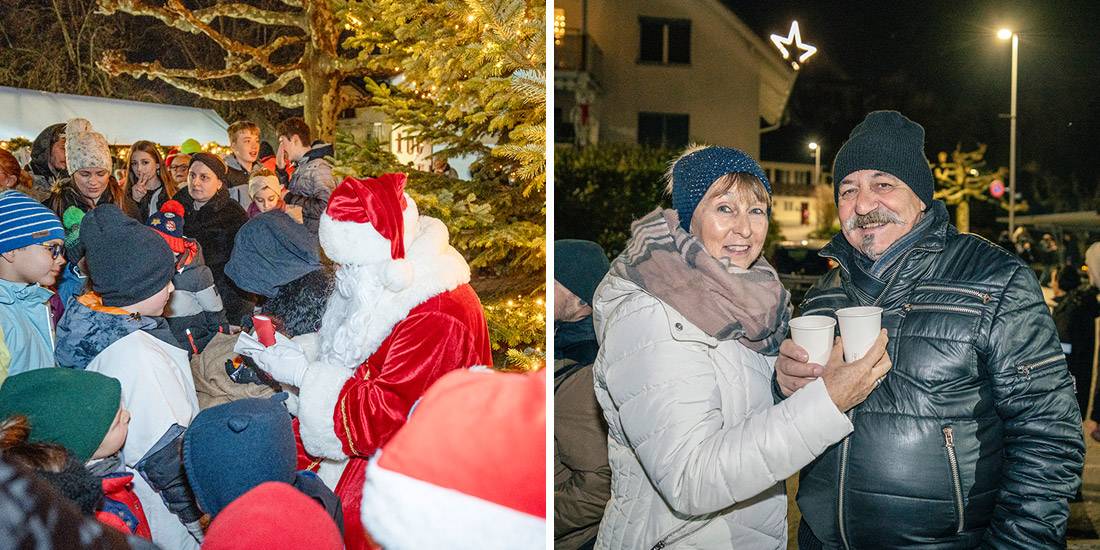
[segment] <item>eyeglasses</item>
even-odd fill
[[[53,259],[57,259],[64,251],[64,245],[57,243],[45,244],[47,243],[41,243],[41,245],[49,250],[51,254]]]

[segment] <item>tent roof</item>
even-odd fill
[[[1089,229],[1093,230],[1100,229],[1100,214],[1096,211],[1078,211],[1049,214],[1033,215],[1015,215],[1015,223],[1019,225],[1041,227],[1060,227],[1064,229]],[[997,217],[998,222],[1008,223],[1007,216]]]
[[[142,139],[166,145],[180,143],[191,137],[202,143],[227,141],[227,124],[214,110],[126,100],[53,93],[0,86],[0,129],[0,138],[24,137],[32,140],[47,126],[77,117],[88,119],[96,130],[102,133],[110,144],[127,145]]]

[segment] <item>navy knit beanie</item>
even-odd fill
[[[84,248],[93,289],[101,296],[104,305],[118,307],[136,304],[158,293],[165,287],[175,274],[175,257],[165,240],[152,229],[127,216],[114,204],[104,204],[93,209],[84,216],[80,226],[80,241]]]
[[[933,201],[934,182],[929,163],[924,154],[925,129],[896,111],[875,111],[868,114],[864,120],[852,130],[848,140],[837,153],[832,168],[834,192],[834,201],[839,201],[839,186],[843,179],[854,172],[862,170],[877,170],[890,174],[905,183],[929,207]]]
[[[240,496],[264,482],[277,481],[290,484],[294,481],[296,464],[296,445],[290,414],[281,402],[285,394],[278,394],[270,399],[247,398],[205,409],[196,416],[185,433],[183,445],[183,460],[187,477],[200,508],[213,517]]]
[[[554,241],[554,255],[555,259],[554,274],[554,279],[586,303],[591,305],[595,290],[609,270],[609,261],[601,246],[593,241],[570,239]]]
[[[686,231],[690,231],[690,223],[695,209],[713,183],[719,178],[727,174],[740,172],[752,175],[760,180],[770,196],[772,190],[768,178],[758,163],[744,152],[734,148],[718,147],[707,147],[677,159],[672,169],[672,197],[673,207],[679,214],[680,226]]]
[[[226,275],[240,288],[246,291],[271,298],[277,295],[280,287],[305,275],[321,268],[318,236],[303,225],[296,222],[282,210],[271,210],[253,218],[243,225],[236,235],[232,254],[224,269]]]

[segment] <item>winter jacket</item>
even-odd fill
[[[958,233],[938,203],[927,215],[937,216],[930,228],[897,259],[896,268],[873,303],[853,282],[852,267],[859,253],[839,234],[820,253],[840,263],[816,282],[802,302],[802,315],[834,315],[838,308],[860,305],[881,306],[893,369],[863,403],[848,411],[855,432],[801,471],[797,501],[805,522],[799,539],[809,534],[829,548],[1063,548],[1069,504],[1080,483],[1084,450],[1079,414],[1062,349],[1033,272],[1018,258],[978,236]]]
[[[47,302],[53,293],[38,285],[28,285],[0,279],[0,325],[10,357],[7,376],[38,368],[55,366],[53,325],[49,307]]]
[[[241,316],[252,311],[224,273],[224,267],[230,257],[236,235],[242,225],[247,222],[247,216],[243,208],[231,199],[224,184],[207,203],[197,210],[188,189],[181,190],[175,198],[185,207],[186,235],[198,241],[202,248],[206,264],[210,269],[218,292],[222,299],[227,318],[231,324],[239,324]]]
[[[50,168],[49,160],[51,155],[53,144],[57,141],[59,134],[65,133],[66,123],[58,123],[49,126],[40,132],[32,144],[30,164],[25,168],[32,174],[33,186],[38,192],[49,194],[57,181],[69,176],[64,170],[55,171]]]
[[[660,545],[676,548],[785,548],[787,538],[785,480],[851,431],[851,424],[830,399],[822,381],[815,381],[787,400],[774,405],[771,386],[775,358],[756,353],[735,340],[718,340],[706,334],[674,309],[630,281],[609,274],[596,291],[593,308],[596,333],[601,346],[594,367],[596,396],[608,426],[608,457],[612,472],[611,494],[599,530],[596,549],[648,549]]]
[[[240,205],[243,209],[247,209],[252,202],[248,192],[249,170],[245,170],[240,162],[231,152],[223,158],[227,168],[227,174],[224,182],[224,186],[227,190],[230,197]],[[254,170],[260,166],[260,162],[256,161],[251,168]]]
[[[554,549],[559,550],[575,550],[596,536],[611,489],[611,474],[607,453],[607,432],[599,405],[595,399],[592,369],[592,365],[581,365],[568,358],[555,362],[554,397],[554,441],[555,463],[554,488]]]
[[[147,516],[153,541],[164,549],[195,549],[199,546],[178,518],[168,510],[161,498],[134,469],[135,465],[174,423],[186,428],[199,411],[198,403],[186,352],[154,337],[144,330],[137,330],[117,340],[102,351],[88,364],[87,370],[100,373],[118,379],[122,387],[122,399],[131,415],[126,441],[121,451],[121,456],[127,472],[134,473],[134,489]]]
[[[1082,417],[1086,414],[1089,402],[1096,347],[1096,320],[1100,315],[1100,302],[1096,301],[1100,290],[1090,284],[1073,290],[1059,299],[1052,313],[1066,358],[1069,369],[1074,378],[1078,404]],[[1100,416],[1100,410],[1093,410],[1093,420]]]
[[[332,165],[324,158],[333,156],[334,150],[332,145],[317,142],[295,164],[295,169],[289,180],[288,192],[285,198],[287,204],[300,206],[303,211],[304,225],[314,233],[318,232],[320,218],[324,212],[332,191],[337,186],[332,171]]]
[[[203,351],[190,359],[190,365],[200,408],[204,410],[211,407],[246,398],[267,399],[276,393],[274,389],[267,385],[248,382],[239,383],[230,378],[226,370],[226,362],[231,361],[239,355],[233,350],[237,340],[237,335],[215,334]]]
[[[103,477],[101,481],[104,496],[101,509],[96,512],[96,519],[103,523],[112,527],[127,535],[135,535],[147,539],[151,538],[149,525],[139,498],[133,489],[134,473],[116,472]]]
[[[55,354],[58,365],[64,367],[84,370],[103,351],[119,340],[136,331],[143,331],[182,351],[182,347],[174,337],[166,320],[161,317],[132,315],[119,308],[103,306],[98,295],[88,291],[71,302],[57,325],[57,345]]]
[[[174,288],[164,311],[164,316],[176,340],[184,349],[194,353],[201,352],[213,336],[221,332],[228,332],[229,328],[221,298],[216,288],[211,270],[205,264],[201,247],[199,245],[197,254],[187,263],[181,265],[177,262],[177,271],[172,280]],[[195,240],[184,238],[189,241]]]
[[[143,224],[147,222],[150,217],[157,212],[164,203],[171,199],[162,183],[159,187],[146,193],[139,202],[134,200],[131,193],[127,192],[124,199],[130,209],[134,211],[138,217],[136,219]]]

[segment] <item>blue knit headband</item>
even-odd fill
[[[692,153],[678,160],[673,167],[673,185],[672,196],[673,208],[678,212],[681,227],[688,232],[693,214],[698,204],[715,181],[726,174],[739,172],[753,175],[762,182],[769,195],[773,194],[772,189],[766,174],[757,162],[744,152],[734,148],[718,147],[709,147]]]

